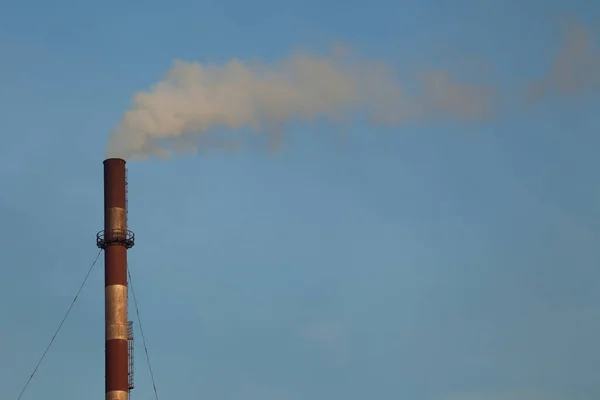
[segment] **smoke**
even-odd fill
[[[538,100],[543,97],[554,95],[561,96],[576,96],[594,92],[600,90],[600,49],[594,45],[590,31],[574,20],[569,20],[565,22],[559,48],[554,59],[550,70],[546,76],[530,85],[527,90],[527,94],[530,100]]]
[[[271,63],[251,62],[234,59],[221,65],[176,61],[163,79],[149,90],[134,94],[131,109],[126,112],[109,139],[106,157],[142,159],[152,156],[167,158],[173,153],[197,152],[206,147],[235,150],[243,144],[219,134],[216,138],[212,133],[220,128],[237,132],[251,132],[249,138],[264,137],[271,150],[277,150],[282,144],[282,134],[288,124],[295,122],[313,122],[324,120],[334,123],[351,122],[363,118],[375,125],[398,125],[409,123],[475,122],[493,118],[498,109],[495,87],[462,82],[445,70],[426,70],[415,74],[409,82],[400,83],[397,72],[385,62],[352,57],[338,47],[326,56],[297,52],[284,59]],[[581,95],[600,90],[600,50],[593,45],[589,31],[573,20],[565,24],[559,47],[547,74],[525,87],[525,97],[534,101],[552,95],[564,96]]]
[[[222,127],[234,130],[248,128],[252,132],[264,134],[272,147],[278,147],[285,124],[292,122],[313,122],[323,119],[334,123],[350,121],[358,117],[366,118],[373,124],[396,125],[409,122],[426,123],[449,121],[476,121],[493,117],[494,88],[461,83],[444,70],[428,70],[415,75],[415,89],[409,90],[401,86],[392,68],[384,62],[359,59],[338,51],[324,56],[298,52],[289,57],[272,63],[246,62],[236,59],[221,65],[176,61],[163,79],[148,91],[138,92],[133,97],[132,108],[125,113],[109,140],[106,157],[142,159],[151,156],[167,157],[172,153],[183,153],[197,150],[198,143],[207,138],[212,129]],[[212,145],[231,147],[237,144],[223,140]]]

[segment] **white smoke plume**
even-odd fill
[[[552,95],[563,96],[576,96],[600,91],[600,49],[595,44],[590,30],[574,20],[567,20],[564,25],[560,44],[550,69],[546,76],[528,87],[528,96],[531,100],[535,100]]]
[[[331,55],[321,56],[298,52],[285,59],[271,63],[247,62],[234,59],[222,65],[204,65],[197,62],[176,61],[164,79],[148,90],[133,95],[132,108],[126,112],[110,138],[107,150],[107,157],[142,159],[151,156],[167,157],[173,152],[195,151],[198,141],[218,127],[234,130],[248,128],[257,133],[266,133],[272,144],[276,144],[277,136],[285,124],[292,122],[312,122],[323,119],[333,122],[350,121],[358,117],[365,117],[374,124],[398,125],[407,122],[424,123],[450,121],[476,121],[493,117],[495,88],[461,83],[444,70],[429,70],[415,75],[416,90],[410,91],[401,86],[392,68],[384,63],[350,57],[335,51]]]

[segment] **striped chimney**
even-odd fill
[[[127,250],[133,246],[134,242],[133,233],[127,230],[127,196],[126,163],[123,159],[112,158],[104,161],[104,230],[97,235],[97,245],[105,251],[105,384],[106,400],[128,400],[130,387],[129,376],[128,324],[127,259]]]

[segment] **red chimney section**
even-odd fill
[[[104,208],[105,213],[104,230],[97,235],[97,246],[105,250],[105,382],[106,400],[128,400],[130,387],[129,376],[130,371],[129,362],[128,340],[130,336],[128,331],[127,260],[127,250],[134,245],[134,234],[127,229],[127,197],[126,164],[122,159],[111,158],[104,161]]]

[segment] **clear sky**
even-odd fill
[[[161,399],[261,400],[390,399],[431,400],[582,400],[600,397],[600,290],[600,227],[599,144],[600,120],[598,95],[545,97],[530,108],[511,101],[494,120],[467,126],[456,124],[381,128],[349,123],[342,147],[336,127],[326,124],[292,126],[295,141],[275,156],[251,149],[237,154],[214,153],[129,163],[130,224],[138,239],[129,259]],[[400,70],[431,64],[473,77],[482,71],[471,65],[490,65],[488,77],[504,99],[517,99],[524,85],[547,73],[559,44],[561,22],[565,14],[585,25],[599,45],[600,3],[592,1],[358,0],[251,1],[18,1],[0,2],[0,375],[0,398],[16,399],[96,255],[95,234],[102,226],[102,162],[109,134],[129,106],[132,94],[159,81],[175,59],[220,63],[233,58],[275,60],[299,47],[321,51],[333,41],[343,40],[365,57],[386,60]],[[23,399],[104,399],[103,263],[99,264]],[[152,399],[152,388],[137,327],[136,386],[131,399]]]

